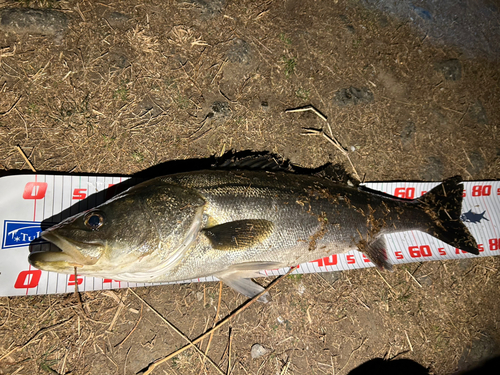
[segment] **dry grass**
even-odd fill
[[[467,346],[487,335],[498,340],[497,309],[498,258],[469,261],[465,268],[460,262],[425,263],[401,266],[393,274],[384,274],[384,280],[373,269],[343,272],[335,283],[326,282],[320,274],[288,278],[272,292],[273,300],[269,305],[255,304],[236,317],[232,312],[245,300],[225,286],[222,290],[220,316],[232,316],[230,329],[217,325],[209,356],[221,370],[228,368],[230,330],[233,373],[279,373],[286,368],[289,373],[313,371],[320,373],[334,373],[346,374],[348,370],[373,357],[408,357],[430,365],[433,373],[440,374],[455,366]],[[137,289],[138,299],[126,298],[127,291],[84,293],[83,302],[89,313],[88,318],[82,314],[74,297],[53,296],[4,299],[0,305],[2,354],[0,369],[8,374],[20,368],[41,370],[50,368],[60,374],[70,369],[74,373],[94,373],[98,371],[112,373],[135,373],[152,361],[164,357],[186,342],[170,329],[172,323],[188,337],[201,339],[216,310],[218,284],[188,285]],[[209,363],[195,357],[191,348],[178,354],[161,367],[169,373],[216,373]],[[258,360],[249,359],[250,347],[256,342],[272,350],[270,354]],[[168,325],[158,324],[156,313],[168,319]],[[412,281],[412,277],[423,282],[422,287]]]
[[[71,25],[61,43],[39,35],[0,35],[0,166],[5,170],[29,169],[27,162],[15,148],[18,144],[37,171],[60,171],[76,173],[133,173],[167,160],[206,157],[232,149],[270,151],[304,167],[316,167],[327,162],[340,163],[366,180],[412,180],[425,178],[429,156],[441,161],[436,168],[443,177],[460,173],[470,179],[499,179],[498,137],[500,76],[496,61],[462,59],[459,50],[435,46],[395,20],[383,24],[381,15],[358,8],[350,1],[329,2],[309,1],[294,8],[293,2],[227,2],[221,14],[200,13],[204,6],[172,1],[102,3],[50,2],[71,17]],[[403,265],[390,274],[367,270],[345,272],[333,283],[316,275],[288,278],[273,292],[273,300],[269,305],[255,304],[214,333],[207,356],[224,372],[234,374],[344,374],[363,362],[375,357],[414,359],[438,374],[455,372],[462,354],[478,342],[500,342],[498,300],[499,262],[497,258]],[[87,317],[72,295],[0,298],[0,374],[47,373],[69,374],[135,373],[183,346],[186,341],[155,317],[152,310],[125,291],[84,293],[81,298]],[[214,316],[229,316],[245,299],[224,286],[219,306],[217,284],[139,288],[136,293],[192,341],[214,324]],[[218,371],[192,348],[168,361],[157,373],[180,374],[212,374]],[[331,128],[324,130],[348,150],[343,154],[325,138],[300,136],[303,128],[322,129],[326,122],[312,113],[285,114],[284,110],[310,104],[326,115]],[[371,88],[376,100],[366,105],[339,107],[332,100],[336,91],[350,86]],[[461,60],[463,72],[461,81],[444,81],[433,63],[455,57]],[[249,348],[256,342],[272,350],[269,355],[252,361]],[[209,115],[214,102],[228,102],[230,113]],[[109,16],[114,10],[130,16],[127,22],[111,25]],[[410,122],[416,127],[408,141],[400,136]],[[478,100],[487,116],[486,124],[478,114]],[[248,43],[234,53],[237,38]],[[207,353],[208,338],[198,349]],[[35,2],[34,6],[47,7],[48,2]]]

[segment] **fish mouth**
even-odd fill
[[[29,263],[36,268],[49,271],[60,272],[71,270],[75,267],[81,268],[85,266],[93,265],[97,262],[97,258],[92,259],[83,255],[77,248],[78,243],[70,241],[64,238],[59,236],[48,229],[47,231],[42,232],[41,237],[56,246],[50,246],[48,250],[36,251],[29,254],[28,259]]]

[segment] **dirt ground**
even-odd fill
[[[302,167],[317,167],[328,162],[343,165],[352,176],[369,181],[408,180],[436,181],[459,173],[466,179],[499,179],[500,171],[499,120],[500,84],[498,30],[499,3],[483,1],[470,8],[443,16],[446,7],[429,8],[422,2],[394,1],[391,7],[379,6],[384,2],[344,0],[234,1],[227,0],[145,1],[0,1],[0,167],[6,171],[29,169],[15,147],[20,144],[37,170],[74,173],[131,174],[169,160],[208,157],[232,150],[269,151]],[[371,358],[412,358],[435,374],[452,374],[500,352],[500,258],[489,258],[407,264],[381,276],[374,268],[330,274],[287,277],[272,291],[272,303],[253,305],[198,345],[217,364],[225,374],[345,374]],[[137,297],[129,290],[83,293],[84,314],[74,295],[0,298],[0,374],[134,374],[186,344],[143,300],[192,340],[243,304],[246,299],[223,286],[218,317],[219,283],[137,288]],[[216,368],[191,348],[157,368],[154,374],[218,374]],[[457,31],[451,40],[445,30],[454,30],[463,12],[470,14],[465,41]],[[305,128],[323,129],[347,150],[342,152],[320,135],[303,135]],[[311,112],[287,113],[286,109],[312,105],[328,117],[328,123]],[[252,360],[251,349],[257,343],[268,349],[264,355]],[[28,7],[38,10],[30,13],[11,11]]]

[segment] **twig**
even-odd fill
[[[126,365],[128,357],[129,354],[131,349],[132,349],[132,345],[128,350],[126,356],[125,355],[124,366],[124,375],[126,375]],[[143,306],[142,304],[141,306]],[[142,309],[141,310],[142,312]]]
[[[123,302],[121,300],[116,311],[116,312],[111,322],[106,331],[108,333],[112,332],[112,331],[121,312],[125,306]]]
[[[281,372],[280,375],[286,375],[288,373],[288,369],[290,365],[291,361],[289,358],[285,366],[283,367]]]
[[[227,57],[222,63],[216,74],[212,80],[210,84],[214,84],[213,83],[221,71],[224,66],[228,60]]]
[[[340,374],[345,367],[346,367],[350,360],[353,354],[362,347],[365,342],[366,342],[367,338],[363,338],[363,339],[360,345],[355,349],[351,352],[348,358],[348,359],[344,365],[339,371]]]
[[[222,292],[222,288],[223,284],[222,281],[219,281],[219,294],[218,303],[217,307],[216,314],[212,328],[215,327],[216,323],[217,323],[220,309]],[[208,358],[208,352],[213,338],[213,334],[216,332],[214,331],[213,330],[210,336],[205,352],[205,356],[202,364],[204,364],[205,360],[205,358]]]
[[[24,152],[19,145],[16,146],[16,148],[24,159],[27,164],[28,164],[32,171],[36,173],[36,170]]]
[[[388,286],[389,286],[391,292],[395,294],[396,294],[392,287],[380,273],[376,268],[375,270],[386,284]]]
[[[405,333],[409,346],[411,351],[413,352],[413,348],[408,336],[408,335],[405,329]]]
[[[223,371],[208,357],[196,346],[194,345],[195,343],[193,342],[178,329],[166,319],[157,311],[150,305],[139,296],[131,289],[129,288],[130,291],[140,300],[146,305],[171,328],[175,331],[189,343],[187,347],[193,346],[198,352],[200,354],[210,362],[218,372],[220,375],[225,375]],[[150,371],[149,368],[145,374],[149,374],[156,366],[154,366]],[[150,366],[151,368],[156,362]]]
[[[414,274],[410,273],[407,269],[406,271],[410,276],[417,284],[421,289],[422,287],[422,286],[418,281],[413,275]]]
[[[27,341],[24,345],[16,347],[0,358],[0,361],[17,351],[23,349],[29,345],[39,336],[53,329],[63,325],[67,323],[72,320],[74,316],[72,316],[72,317],[66,320],[59,323],[57,323],[51,326],[45,327],[41,329]]]
[[[235,317],[241,313],[256,302],[261,296],[268,292],[271,288],[275,286],[284,279],[298,267],[296,266],[290,268],[290,269],[287,273],[276,279],[265,288],[262,292],[258,294],[231,314],[222,320],[214,327],[200,336],[196,339],[188,344],[167,356],[152,363],[148,368],[142,375],[148,375],[152,373],[156,367],[170,359],[178,355],[188,349],[196,344],[213,331],[217,330],[224,325],[228,323],[231,319]]]
[[[327,117],[318,110],[313,106],[311,105],[307,105],[307,106],[290,109],[285,110],[285,113],[293,113],[298,112],[311,111],[313,112],[319,117],[326,122],[327,122]]]
[[[321,130],[309,128],[304,128],[304,133],[303,131],[302,135],[320,135],[328,141],[333,145],[346,157],[350,164],[356,177],[360,182],[362,180],[361,179],[349,156],[347,149],[343,147],[339,141],[335,138],[326,134],[321,128]],[[331,127],[330,130],[331,132]]]
[[[468,104],[466,109],[463,113],[458,123],[458,124],[462,124],[461,123],[465,116],[469,111],[470,104]]]
[[[75,282],[74,287],[74,292],[75,296],[77,299],[80,307],[85,318],[88,318],[88,316],[84,308],[82,301],[81,296],[78,289],[77,267],[74,267],[74,278]]]
[[[359,175],[356,170],[348,154],[348,152],[334,136],[330,125],[327,120],[327,117],[324,115],[312,105],[307,105],[307,106],[291,109],[285,110],[285,113],[290,113],[307,111],[311,111],[314,113],[324,121],[326,122],[330,132],[330,135],[327,134],[322,130],[308,128],[304,129],[303,135],[321,135],[327,140],[335,146],[348,160],[351,166],[356,177],[359,181],[361,180]]]
[[[114,346],[115,347],[119,346],[120,347],[124,344],[127,339],[131,336],[134,331],[135,331],[139,324],[142,319],[143,313],[143,304],[141,304],[140,315],[140,316],[132,330],[129,333],[121,342]]]
[[[227,375],[230,375],[231,371],[232,373],[231,364],[231,355],[232,341],[232,337],[231,335],[232,331],[230,327],[229,332],[229,341],[228,358],[228,364]]]
[[[6,116],[8,114],[14,109],[22,97],[23,96],[18,96],[20,97],[16,100],[15,101],[12,105],[8,110],[4,112],[0,112],[0,117]]]

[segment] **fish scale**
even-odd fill
[[[458,177],[450,179],[418,199],[406,200],[365,191],[317,177],[283,172],[244,171],[222,171],[212,170],[160,177],[140,184],[96,208],[77,215],[45,231],[42,236],[61,248],[62,253],[32,253],[29,260],[37,268],[68,273],[74,272],[69,265],[77,263],[81,275],[110,277],[117,280],[140,282],[178,281],[209,276],[216,276],[234,289],[248,296],[259,294],[262,288],[249,279],[262,270],[285,267],[356,249],[363,251],[379,268],[391,269],[385,249],[384,234],[413,230],[421,230],[463,250],[478,254],[477,244],[460,220],[462,186]],[[96,246],[102,253],[99,259],[87,259],[84,254]],[[103,223],[99,228],[86,228],[86,219],[94,216],[92,223]]]

